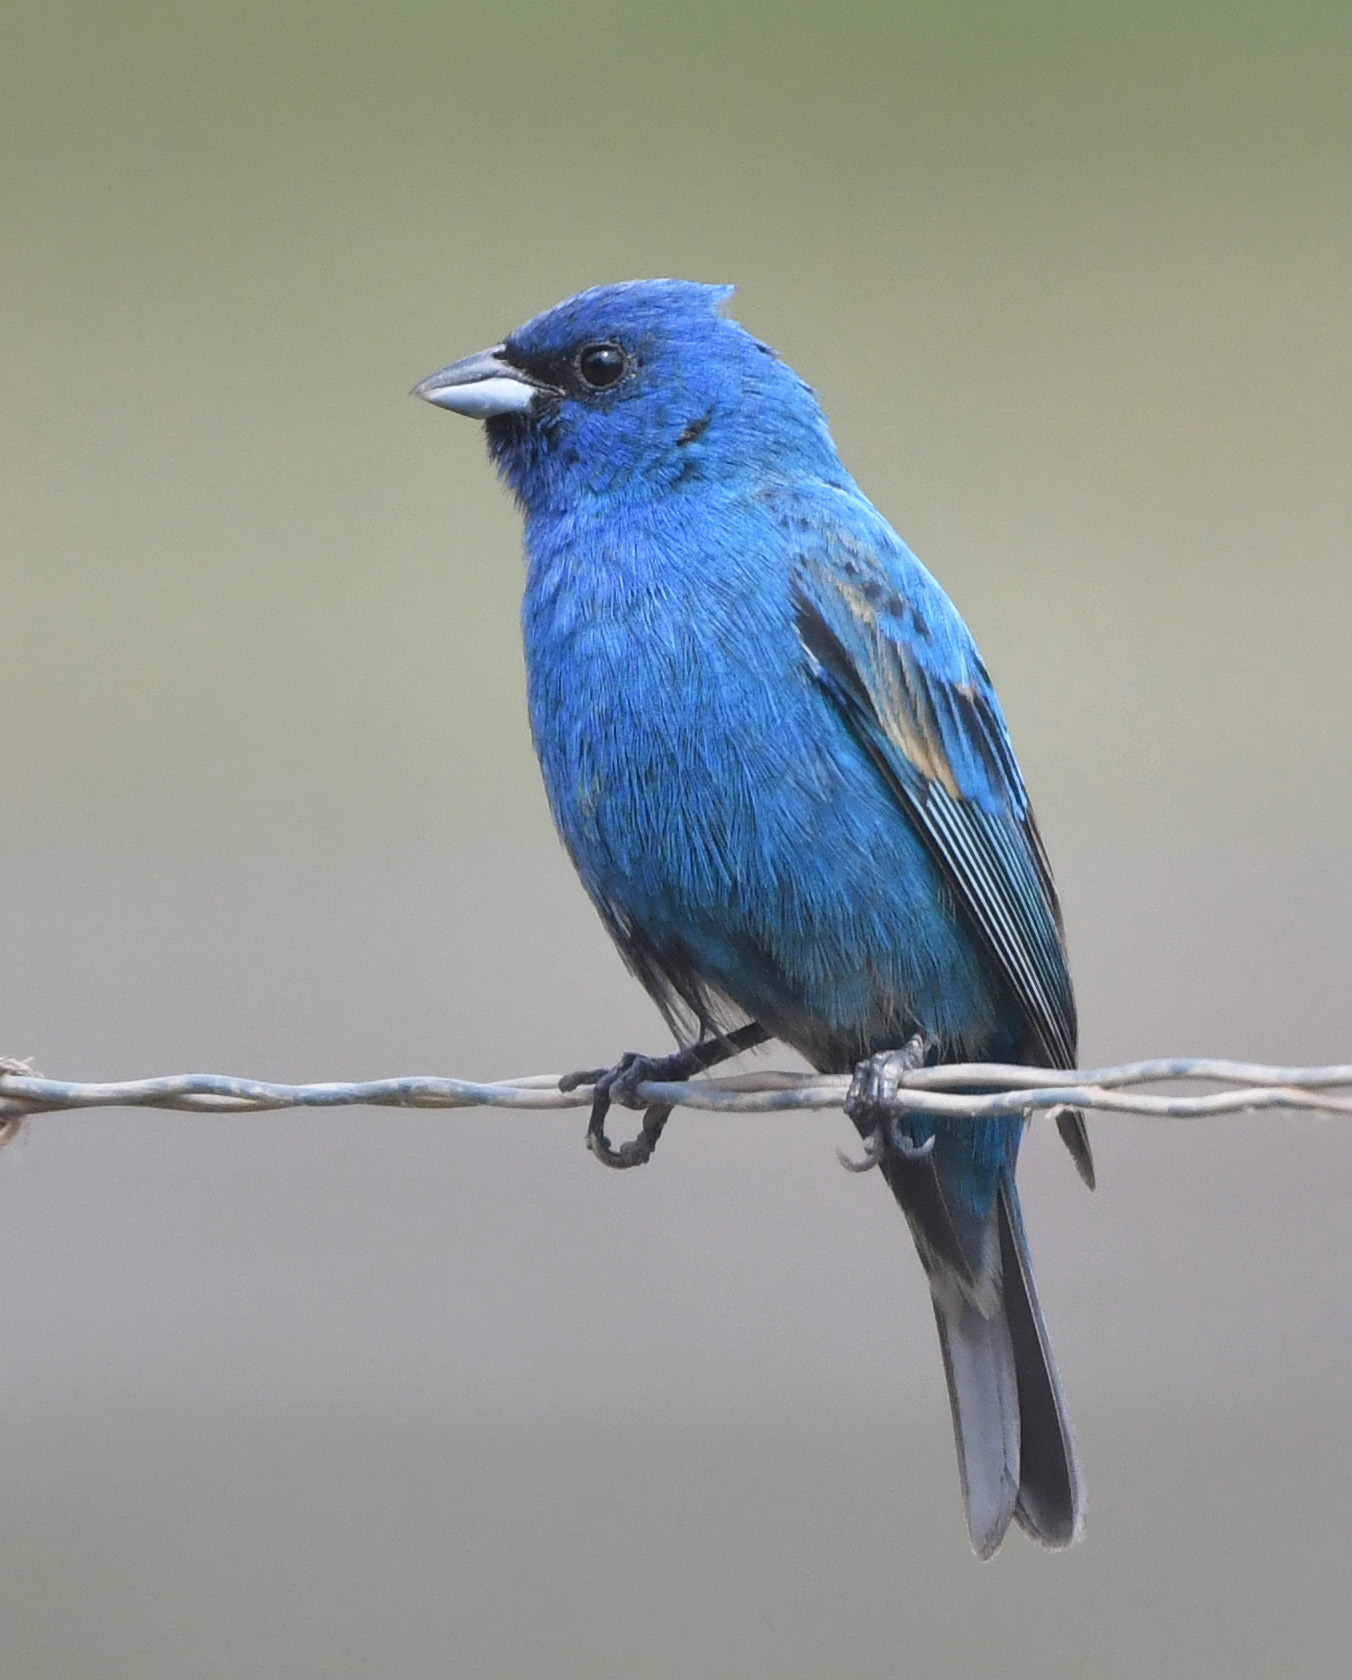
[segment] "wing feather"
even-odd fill
[[[1075,1066],[1076,1017],[1065,957],[1060,911],[1049,867],[990,679],[961,618],[931,576],[878,518],[878,541],[864,542],[853,530],[827,528],[822,548],[801,554],[793,581],[799,634],[815,673],[842,711],[932,852],[959,910],[1003,975],[1041,1052],[1053,1066]]]

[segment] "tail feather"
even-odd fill
[[[934,1132],[932,1145],[884,1149],[882,1171],[906,1217],[929,1279],[946,1375],[969,1531],[974,1550],[984,1559],[995,1554],[1012,1520],[1048,1549],[1063,1549],[1079,1537],[1083,1526],[1084,1491],[1065,1402],[1037,1297],[1013,1173],[1022,1122],[1012,1118],[1004,1135],[980,1133],[977,1124],[950,1123]]]
[[[1021,1443],[1019,1496],[1014,1515],[1023,1530],[1049,1549],[1065,1548],[1081,1536],[1084,1513],[1084,1488],[1068,1412],[1035,1288],[1021,1214],[1012,1184],[1007,1183],[999,1197],[999,1221],[1002,1267],[1004,1314],[1008,1323],[1017,1380]]]
[[[950,1399],[961,1481],[972,1548],[983,1561],[995,1554],[1017,1509],[1020,1493],[1020,1424],[1015,1357],[1007,1318],[1002,1310],[987,1318],[968,1300],[956,1312],[936,1299],[934,1306]]]
[[[960,1299],[936,1277],[935,1313],[943,1356],[971,1543],[978,1556],[986,1560],[996,1552],[1012,1519],[1049,1550],[1064,1548],[1079,1537],[1083,1526],[1084,1490],[1065,1402],[1035,1291],[1017,1195],[1008,1178],[998,1193],[994,1214],[999,1234],[1000,1294],[994,1309],[984,1313],[970,1298]]]

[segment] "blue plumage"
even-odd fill
[[[995,694],[971,637],[948,597],[844,471],[813,393],[778,357],[717,310],[728,289],[657,280],[587,291],[521,327],[500,346],[435,374],[417,389],[432,402],[486,419],[490,453],[525,513],[527,580],[523,611],[532,729],[554,818],[587,890],[626,959],[686,1041],[754,1020],[824,1070],[845,1071],[920,1034],[935,1058],[1075,1063],[1075,1018],[1054,887]],[[912,1126],[884,1149],[882,1168],[909,1220],[933,1287],[974,1546],[989,1556],[1013,1517],[1049,1546],[1078,1534],[1083,1500],[1071,1437],[1032,1284],[1013,1176],[1022,1122],[1013,1120]],[[1063,1129],[1084,1167],[1088,1152],[1076,1119]]]

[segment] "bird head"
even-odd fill
[[[814,393],[776,355],[718,309],[734,288],[665,279],[614,284],[582,292],[517,328],[500,344],[443,368],[418,384],[413,393],[444,409],[485,421],[490,454],[527,513],[576,509],[590,498],[642,500],[737,478],[739,473],[837,476],[841,469]]]

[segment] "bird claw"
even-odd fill
[[[924,1066],[932,1044],[923,1034],[916,1033],[900,1048],[879,1053],[860,1062],[856,1067],[844,1109],[852,1117],[868,1109],[888,1106],[895,1098],[904,1074]]]
[[[844,1107],[846,1115],[854,1121],[864,1139],[865,1157],[855,1162],[838,1150],[837,1156],[849,1171],[864,1172],[879,1164],[890,1150],[911,1161],[925,1160],[934,1150],[936,1132],[917,1143],[903,1131],[892,1106],[904,1075],[925,1065],[932,1043],[922,1034],[916,1033],[898,1050],[883,1052],[861,1061],[856,1067]]]
[[[884,1147],[879,1140],[879,1134],[876,1129],[865,1137],[863,1158],[853,1158],[844,1149],[836,1148],[836,1158],[844,1169],[857,1175],[871,1170],[879,1165],[885,1152]]]
[[[577,1071],[561,1076],[558,1081],[558,1089],[566,1094],[583,1086],[593,1086],[599,1083],[611,1070],[607,1068],[596,1068]]]
[[[614,1169],[621,1170],[646,1164],[653,1152],[672,1110],[669,1104],[649,1106],[644,1112],[641,1129],[635,1137],[616,1146],[611,1143],[601,1125],[589,1124],[586,1136],[586,1146],[601,1164]]]
[[[858,1159],[849,1156],[844,1150],[836,1148],[836,1156],[841,1166],[851,1173],[860,1174],[879,1166],[889,1149],[912,1161],[924,1160],[932,1154],[938,1134],[933,1133],[921,1143],[917,1143],[901,1132],[894,1117],[887,1117],[885,1122],[888,1135],[886,1144],[881,1141],[881,1127],[865,1136],[863,1157]]]
[[[637,1097],[637,1088],[648,1081],[685,1077],[685,1064],[680,1054],[664,1058],[651,1058],[629,1051],[611,1068],[582,1071],[564,1076],[559,1082],[560,1089],[567,1092],[588,1084],[594,1089],[585,1142],[588,1149],[604,1165],[621,1171],[648,1162],[671,1110],[670,1105],[644,1105]],[[607,1137],[604,1124],[611,1108],[616,1105],[644,1109],[643,1125],[637,1136],[616,1146]]]
[[[619,1170],[645,1164],[651,1157],[672,1110],[672,1104],[647,1104],[638,1095],[639,1087],[647,1083],[680,1083],[716,1064],[764,1042],[769,1035],[753,1021],[721,1038],[709,1039],[659,1059],[628,1051],[613,1068],[578,1071],[559,1078],[559,1090],[567,1092],[589,1085],[594,1089],[585,1145],[602,1164]],[[615,1147],[605,1134],[605,1119],[614,1104],[644,1111],[641,1130],[636,1137]]]

